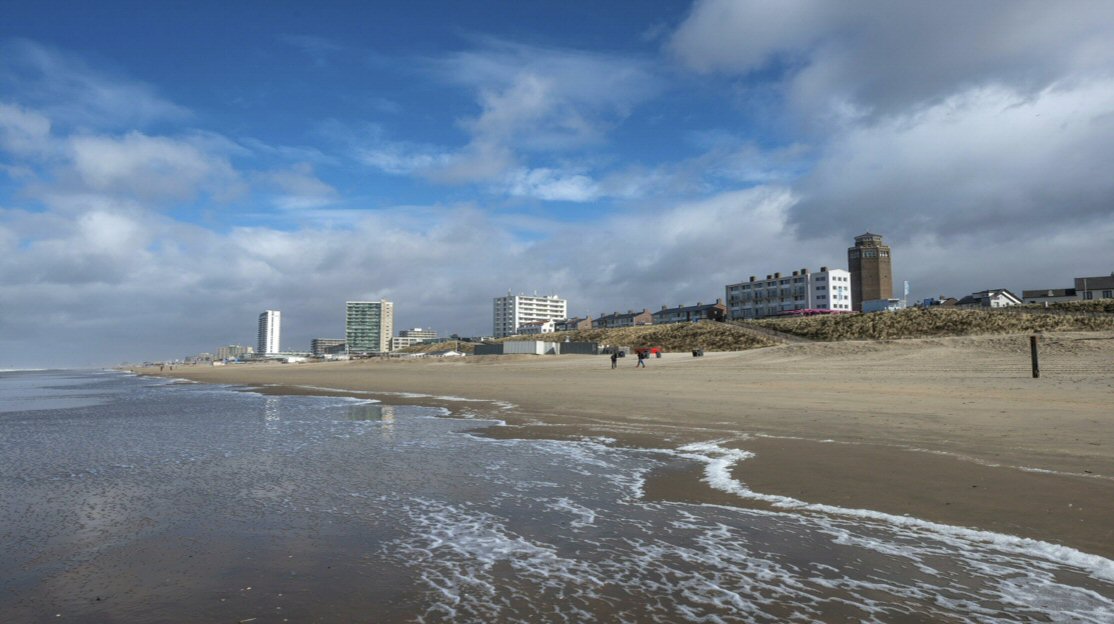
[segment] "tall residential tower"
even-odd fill
[[[393,303],[385,300],[378,301],[346,301],[345,334],[346,349],[349,354],[385,353],[390,350],[393,331]]]
[[[281,326],[281,312],[276,310],[267,310],[260,314],[258,324],[258,338],[257,353],[261,355],[269,355],[276,354],[281,352],[280,344]]]
[[[851,277],[851,300],[854,311],[862,311],[864,301],[887,300],[893,298],[893,292],[890,247],[882,243],[882,236],[868,232],[855,237],[855,245],[848,249],[848,266]]]
[[[567,318],[567,301],[559,298],[555,295],[541,296],[512,295],[508,292],[508,296],[495,298],[493,305],[493,325],[494,337],[498,338],[515,335],[519,327],[527,322],[558,320]]]

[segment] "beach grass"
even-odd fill
[[[1114,315],[1100,312],[1106,308],[1097,306],[1057,307],[1058,311],[1067,310],[1080,313],[1049,313],[1043,308],[1032,307],[996,310],[945,308],[912,308],[890,312],[767,319],[740,322],[745,326],[756,326],[819,341],[879,340],[1060,331],[1103,331],[1114,330]]]

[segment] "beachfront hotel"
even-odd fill
[[[351,355],[364,355],[374,353],[383,353],[390,350],[393,330],[393,303],[385,300],[378,301],[346,301],[345,328],[345,340],[347,353]]]
[[[747,282],[727,285],[725,291],[728,308],[728,318],[733,320],[762,318],[799,310],[816,310],[836,312],[850,312],[852,308],[851,275],[849,271],[822,267],[817,273],[804,268],[785,276],[778,272],[768,276],[762,281],[751,275]]]
[[[258,326],[258,336],[257,353],[264,356],[280,353],[281,319],[281,312],[276,310],[267,310],[259,315]]]
[[[891,259],[891,248],[883,243],[882,236],[868,232],[855,237],[855,245],[848,249],[848,266],[851,277],[851,301],[853,310],[862,311],[863,301],[888,300],[893,298]]]
[[[530,323],[540,321],[555,321],[567,318],[567,301],[554,295],[538,296],[514,295],[509,294],[504,297],[498,297],[493,299],[493,333],[495,338],[501,338],[518,334],[518,328]]]

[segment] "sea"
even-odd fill
[[[748,456],[714,439],[673,449],[621,449],[605,437],[567,441],[494,439],[481,433],[514,405],[462,406],[455,411],[353,398],[270,395],[239,388],[142,377],[120,371],[0,371],[0,622],[877,622],[1114,622],[1114,561],[1050,543],[865,511],[818,505],[755,493],[731,476],[731,467]],[[738,498],[739,506],[655,501],[643,492],[648,473],[694,466],[706,485]]]

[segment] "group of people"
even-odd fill
[[[645,368],[645,360],[649,358],[649,352],[644,350],[638,350],[636,354],[638,359],[636,367],[640,367]],[[617,362],[619,355],[618,351],[613,351],[610,356],[611,362],[611,368],[613,369],[617,368]]]

